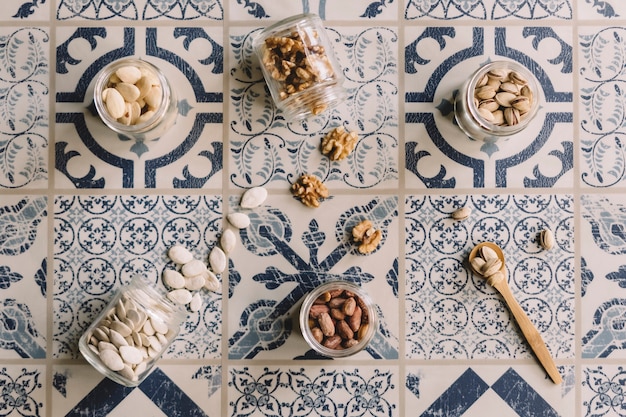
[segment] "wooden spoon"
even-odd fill
[[[497,245],[491,242],[484,242],[479,244],[470,252],[469,257],[470,266],[476,274],[488,280],[488,283],[498,290],[503,297],[527,341],[539,361],[555,384],[561,384],[562,378],[553,360],[547,347],[540,334],[529,318],[519,304],[511,292],[506,276],[505,258],[502,249]],[[495,251],[502,263],[501,273],[491,277],[485,277],[478,271],[474,270],[472,264],[472,260],[476,257],[483,246],[487,246]]]

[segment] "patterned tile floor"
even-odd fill
[[[351,2],[242,0],[20,0],[0,9],[0,379],[3,389],[0,406],[2,416],[339,416],[578,417],[623,416],[626,298],[626,151],[626,50],[626,6],[621,0],[356,0]],[[114,292],[138,272],[159,283],[168,247],[180,243],[204,260],[227,226],[225,215],[245,210],[252,224],[237,233],[237,246],[221,275],[222,291],[202,293],[204,307],[189,316],[155,371],[138,388],[126,388],[105,378],[80,358],[76,341]],[[250,43],[255,33],[274,21],[306,11],[323,17],[346,79],[349,99],[332,111],[299,123],[290,123],[273,107]],[[542,85],[542,106],[529,128],[509,139],[486,143],[468,139],[453,122],[453,99],[464,79],[483,63],[497,59],[514,60],[530,67]],[[124,56],[139,56],[159,66],[174,86],[178,104],[177,125],[158,139],[132,139],[112,133],[99,121],[92,101],[94,76],[106,63]],[[299,331],[297,319],[301,298],[320,283],[340,278],[358,283],[374,298],[380,318],[376,336],[366,350],[340,361],[321,358],[308,348]],[[467,269],[466,258],[473,245],[489,239],[504,247],[512,291],[542,334],[564,378],[560,386],[552,384],[534,358],[500,295]],[[316,149],[325,133],[339,124],[360,134],[357,148],[345,161],[331,162]],[[317,174],[332,192],[317,210],[305,207],[291,197],[288,188],[303,173]],[[369,255],[361,255],[349,238],[355,222],[368,218],[384,233],[380,247]],[[244,189],[264,185],[270,196],[260,208],[244,210],[237,204]],[[551,251],[541,250],[536,236],[544,227],[553,230],[557,243]],[[463,205],[473,209],[465,222],[452,222],[450,212]]]

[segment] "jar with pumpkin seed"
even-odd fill
[[[156,140],[175,124],[178,112],[178,105],[175,93],[168,80],[160,69],[151,63],[141,59],[131,58],[123,58],[107,65],[97,74],[94,86],[94,105],[101,119],[105,125],[118,134],[132,138],[146,140]]]
[[[522,65],[514,61],[494,61],[482,66],[467,80],[462,85],[455,98],[455,120],[463,132],[472,139],[484,141],[495,141],[502,137],[507,137],[520,132],[527,127],[536,115],[540,104],[540,89],[539,84],[532,72]]]

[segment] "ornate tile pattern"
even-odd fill
[[[479,242],[491,241],[503,248],[507,262],[509,287],[540,332],[553,357],[572,357],[574,353],[574,329],[572,325],[575,314],[574,299],[573,200],[569,195],[506,195],[462,196],[452,197],[436,196],[425,197],[409,196],[406,202],[405,232],[407,236],[406,271],[407,314],[406,331],[406,350],[408,358],[431,359],[450,359],[509,358],[530,357],[530,352],[505,304],[495,290],[487,285],[484,279],[471,273],[465,265],[470,250]],[[542,250],[537,240],[538,233],[545,228],[555,231],[556,247],[549,251]],[[471,217],[461,222],[450,219],[450,213],[459,207],[469,207],[473,211]]]
[[[57,38],[56,100],[57,104],[56,122],[55,163],[59,187],[94,188],[201,188],[220,185],[221,177],[223,145],[221,139],[223,50],[219,30],[198,28],[83,27],[58,29]],[[141,56],[162,69],[177,95],[179,113],[176,122],[176,128],[155,139],[132,138],[114,134],[101,122],[93,106],[93,77],[108,63],[126,56]],[[84,41],[93,46],[89,54],[75,52]]]
[[[459,19],[494,20],[512,19],[533,20],[558,19],[572,20],[573,14],[573,3],[577,0],[557,0],[553,1],[539,0],[478,0],[474,1],[454,0],[406,0],[405,18],[411,20],[428,18],[448,20]]]
[[[3,27],[0,31],[0,59],[3,63],[0,67],[0,163],[2,167],[0,171],[0,189],[46,188],[48,178],[48,123],[49,69],[49,35],[48,30],[37,28]]]
[[[271,102],[271,97],[266,90],[258,61],[252,54],[251,39],[257,30],[231,33],[231,61],[236,65],[231,70],[230,114],[233,119],[230,124],[230,151],[231,184],[236,187],[264,186],[286,188],[304,173],[314,174],[335,188],[361,189],[387,187],[396,187],[398,178],[398,154],[397,77],[397,32],[394,28],[371,27],[367,28],[344,28],[340,31],[330,28],[329,33],[337,56],[344,71],[349,98],[336,108],[304,122],[287,123]],[[345,160],[330,163],[318,150],[320,141],[329,130],[340,125],[359,134],[359,142],[354,152]]]
[[[141,274],[161,286],[161,274],[168,262],[166,250],[177,243],[190,248],[198,259],[206,260],[210,249],[216,244],[218,234],[221,230],[222,203],[219,196],[77,196],[66,195],[55,198],[54,253],[54,313],[53,322],[54,358],[78,358],[77,342],[82,332],[109,301],[114,290],[129,282],[133,275]],[[164,356],[177,357],[216,358],[221,354],[221,294],[203,292],[204,308],[197,313],[190,314],[179,335]]]

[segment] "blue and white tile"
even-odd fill
[[[221,178],[223,151],[222,135],[223,101],[222,85],[223,75],[223,53],[221,28],[177,27],[148,28],[136,27],[94,27],[70,28],[57,29],[56,112],[55,148],[56,160],[56,187],[61,188],[204,188],[221,186]],[[123,57],[139,57],[151,62],[161,69],[176,91],[179,113],[175,125],[160,138],[148,140],[130,138],[115,134],[102,123],[93,106],[93,80],[99,70],[110,62]]]
[[[586,417],[603,416],[619,416],[623,415],[623,392],[626,387],[626,372],[623,366],[611,365],[604,365],[600,366],[584,366],[582,369],[582,410],[580,416]]]
[[[134,274],[141,274],[161,286],[161,273],[168,263],[166,251],[175,244],[181,244],[190,249],[198,259],[206,260],[210,249],[216,244],[222,221],[222,202],[219,196],[57,196],[55,200],[54,250],[53,355],[57,358],[78,358],[77,342],[81,334],[112,297],[114,290],[129,282]],[[215,358],[221,355],[222,294],[202,292],[205,307],[197,313],[190,313],[179,334],[163,357],[169,358]]]
[[[13,24],[18,25],[30,21],[44,21],[49,18],[51,5],[54,1],[38,0],[18,0],[5,5],[0,11],[0,21],[11,21]]]
[[[405,0],[405,10],[404,15],[406,19],[411,20],[423,19],[427,18],[441,20],[471,19],[476,20],[512,20],[516,19],[523,20],[545,20],[549,19],[572,20],[575,0],[477,0],[473,1],[459,0]]]
[[[518,365],[511,367],[504,365],[476,365],[468,368],[464,366],[430,366],[407,366],[405,406],[411,415],[424,417],[435,416],[480,417],[499,417],[574,416],[575,404],[575,381],[572,367],[560,367],[565,381],[560,385],[555,385],[547,378],[539,365]]]
[[[304,13],[311,13],[319,15],[324,20],[357,20],[362,19],[366,20],[377,19],[396,20],[399,1],[387,0],[358,0],[350,2],[328,2],[324,0],[270,0],[260,1],[236,0],[236,4],[231,0],[229,16],[231,20],[254,20],[269,24],[293,15]]]
[[[46,380],[46,367],[42,365],[30,365],[26,366],[22,364],[20,365],[3,365],[0,369],[0,384],[3,388],[2,397],[2,415],[7,416],[39,417],[47,415],[46,390],[45,386]]]
[[[578,43],[580,62],[579,102],[580,120],[580,163],[581,181],[584,186],[596,188],[623,187],[626,180],[626,153],[623,146],[626,141],[626,100],[622,92],[626,77],[626,68],[620,64],[612,64],[622,60],[621,49],[626,38],[626,27],[580,27]]]
[[[2,317],[0,321],[0,358],[21,358],[44,359],[46,355],[46,333],[48,316],[47,311],[47,245],[48,239],[47,196],[3,196],[0,206],[0,310]]]
[[[298,325],[299,303],[306,294],[323,283],[335,280],[357,282],[371,296],[379,311],[379,330],[368,348],[352,358],[394,359],[398,357],[399,312],[398,293],[398,199],[394,196],[361,195],[357,200],[352,196],[335,196],[324,202],[316,210],[306,207],[290,196],[272,194],[265,205],[250,212],[251,226],[240,231],[240,245],[231,256],[232,264],[229,279],[228,326],[229,330],[229,359],[257,359],[319,358],[307,345],[300,333]],[[370,219],[383,234],[382,242],[375,251],[367,255],[360,255],[351,237],[351,228],[363,219]],[[238,198],[232,198],[230,210],[237,211]],[[263,320],[271,320],[272,326],[264,326]]]
[[[125,1],[113,0],[56,0],[56,19],[60,21],[72,20],[101,21],[112,21],[116,20],[129,21],[152,21],[157,20],[174,21],[197,20],[222,21],[224,16],[223,0],[172,0],[168,1],[154,0],[129,0]],[[35,4],[39,0],[33,0]]]
[[[352,367],[344,366],[325,367],[321,366],[289,367],[282,368],[274,366],[229,367],[228,376],[228,395],[229,409],[226,415],[234,417],[239,416],[272,417],[285,416],[362,416],[366,415],[387,416],[398,416],[399,390],[400,384],[397,367],[383,366],[379,367],[367,366]]]
[[[143,415],[163,417],[201,417],[221,415],[221,388],[222,374],[220,365],[189,365],[160,365],[137,387],[131,388],[120,385],[104,377],[89,365],[57,365],[53,366],[52,417],[79,417],[97,410],[98,415],[118,417],[136,414],[140,410]]]
[[[405,30],[405,123],[406,186],[413,188],[483,188],[487,187],[560,188],[571,187],[573,182],[573,130],[571,29],[555,27],[499,27],[493,28],[471,27],[412,27]],[[543,101],[538,115],[525,130],[508,138],[486,142],[471,140],[454,123],[453,96],[467,77],[484,63],[496,60],[515,60],[530,68],[543,86]]]
[[[623,232],[625,223],[626,199],[621,195],[582,195],[581,200],[582,219],[581,226],[581,282],[582,310],[580,318],[582,341],[582,358],[626,358],[626,333],[622,325],[626,312],[626,296],[623,291],[626,286],[626,264],[623,259],[626,252],[626,236]]]
[[[603,18],[607,19],[607,24],[610,24],[612,20],[623,19],[626,15],[626,3],[619,0],[577,0],[577,13],[578,19],[584,20],[591,19],[599,19]]]
[[[230,152],[229,156],[230,180],[232,186],[243,188],[263,185],[269,188],[286,188],[304,173],[315,174],[333,189],[397,188],[399,146],[398,112],[397,33],[396,28],[380,27],[333,27],[328,29],[336,55],[344,71],[349,99],[337,107],[307,121],[287,123],[273,105],[260,69],[258,60],[253,54],[250,41],[258,29],[232,28],[230,35],[231,48],[230,109]],[[339,124],[359,134],[359,143],[346,160],[331,162],[319,150],[320,141],[330,130]]]
[[[48,166],[49,84],[50,78],[49,61],[49,34],[46,29],[34,27],[11,27],[3,25],[0,29],[0,57],[2,64],[0,71],[0,189],[44,188],[48,187]]]
[[[574,231],[573,198],[567,195],[504,195],[474,196],[409,196],[406,201],[406,342],[407,357],[415,359],[507,359],[531,357],[531,353],[505,303],[496,290],[486,284],[485,280],[471,273],[466,264],[468,254],[475,245],[484,241],[491,241],[502,247],[507,261],[508,279],[513,294],[538,329],[552,354],[555,358],[570,358],[574,356],[574,319],[575,315],[574,288],[574,254],[573,237]],[[548,251],[542,249],[537,240],[537,234],[545,228],[552,230],[556,240],[556,246]],[[450,214],[458,207],[468,207],[473,211],[469,218],[461,222],[452,220]]]

